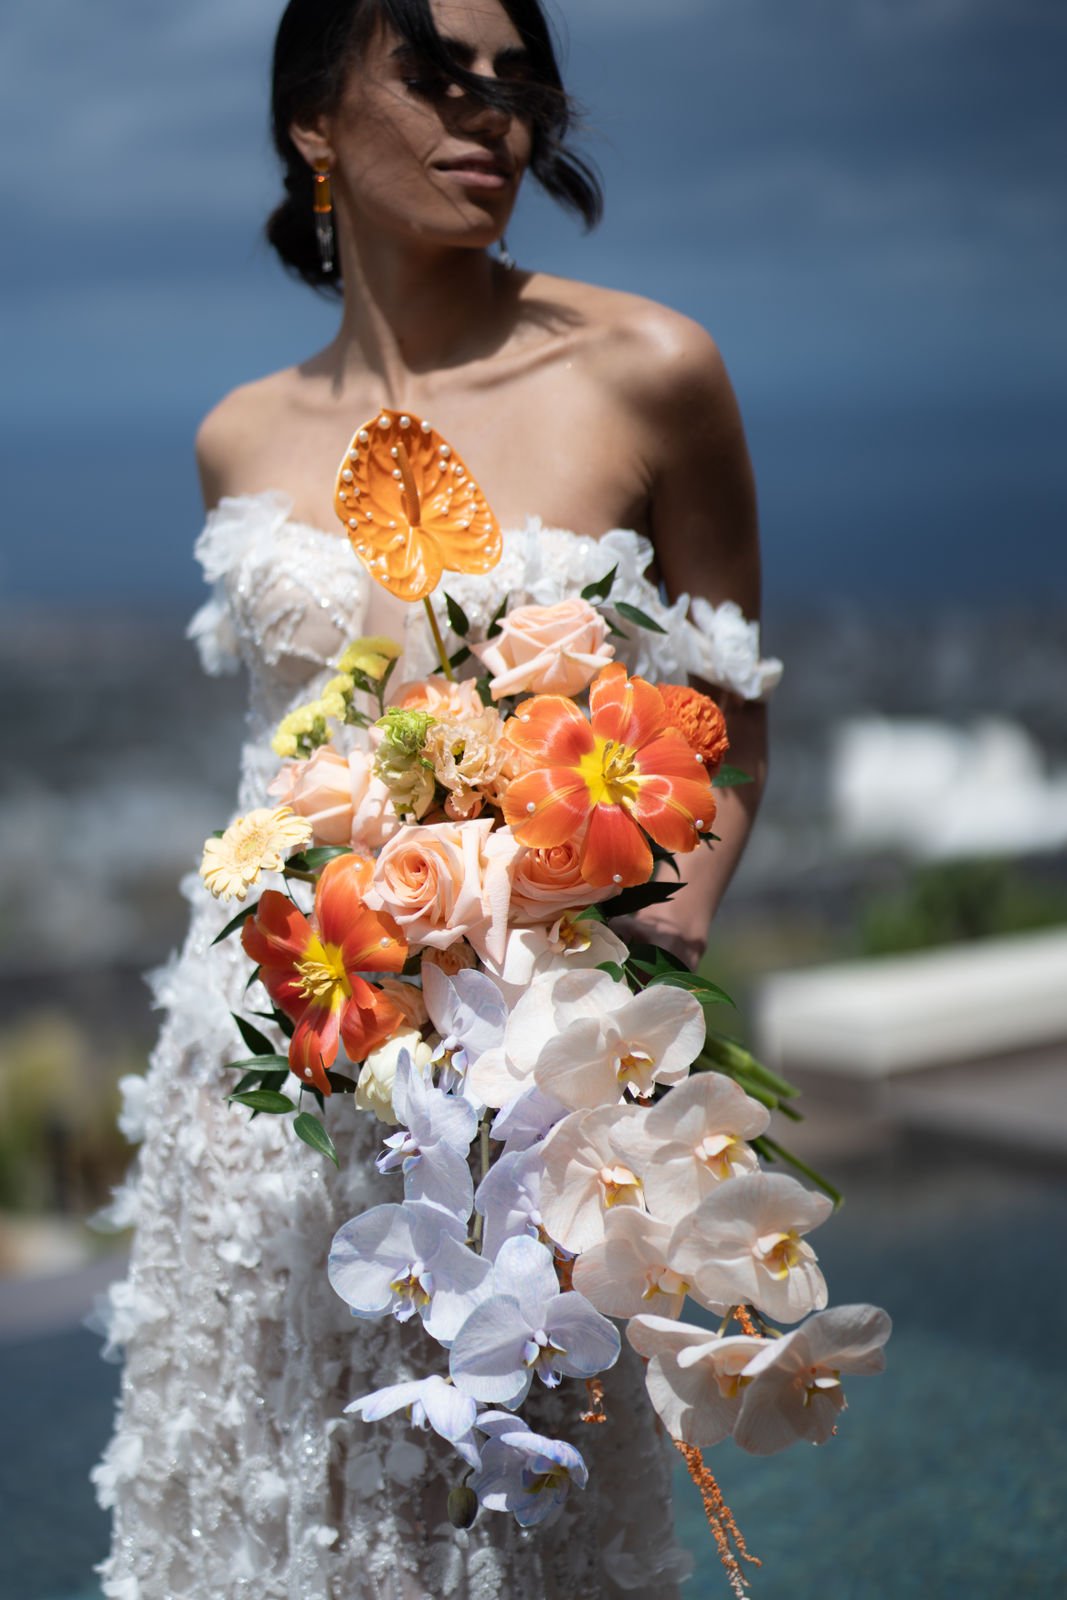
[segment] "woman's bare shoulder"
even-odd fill
[[[570,323],[583,350],[591,373],[641,410],[654,406],[686,407],[695,401],[705,406],[729,392],[729,381],[719,347],[710,333],[696,320],[659,302],[637,294],[538,273],[532,280],[527,293],[554,303]]]
[[[210,507],[225,495],[244,491],[255,484],[269,455],[269,442],[275,438],[280,420],[291,406],[299,379],[298,368],[287,368],[238,386],[223,396],[202,419],[195,434],[195,453],[206,505]]]

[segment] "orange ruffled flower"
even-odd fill
[[[338,473],[334,503],[356,553],[376,581],[403,601],[419,601],[433,592],[444,570],[483,574],[498,564],[502,548],[501,531],[492,511],[464,462],[431,425],[415,416],[386,408],[355,432]]]
[[[533,849],[553,849],[569,839],[581,838],[580,874],[593,887],[637,885],[651,878],[654,862],[645,835],[672,852],[691,852],[714,819],[716,805],[709,777],[682,735],[670,725],[664,701],[655,687],[639,677],[629,678],[620,662],[600,671],[589,691],[591,718],[588,722],[573,700],[560,696],[539,696],[522,704],[506,726],[508,739],[536,762],[536,768],[512,782],[503,798],[504,815],[517,839]]]
[[[364,972],[400,973],[407,957],[408,945],[392,918],[363,904],[373,873],[373,861],[355,854],[334,858],[322,872],[316,890],[313,921],[309,921],[284,894],[269,890],[262,895],[255,915],[245,922],[241,940],[246,952],[260,969],[260,978],[275,1004],[297,1025],[289,1046],[290,1069],[304,1082],[310,1083],[327,1095],[332,1092],[325,1071],[336,1059],[340,1039],[352,1061],[360,1061],[405,1023],[398,1006],[360,975]]]
[[[725,718],[719,706],[709,697],[687,686],[664,683],[657,688],[667,710],[668,722],[680,733],[694,752],[700,756],[709,775],[714,776],[728,751],[729,743]]]

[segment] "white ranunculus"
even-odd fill
[[[427,1066],[433,1051],[416,1030],[401,1030],[367,1055],[360,1071],[354,1098],[357,1106],[363,1110],[373,1112],[379,1121],[397,1127],[400,1121],[393,1104],[393,1091],[399,1058],[404,1049],[408,1051],[419,1068]]]

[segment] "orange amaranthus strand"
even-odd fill
[[[353,854],[333,859],[321,874],[316,891],[313,919],[309,921],[285,895],[268,889],[262,896],[254,916],[245,922],[241,940],[247,953],[260,969],[260,978],[275,1004],[297,1025],[289,1046],[289,1066],[297,1077],[328,1095],[331,1091],[325,1070],[335,1061],[341,1040],[350,1059],[358,1061],[398,1030],[404,1019],[397,1006],[360,974],[367,972],[399,973],[408,955],[407,942],[389,915],[368,909],[363,900],[373,872],[372,860]]]
[[[497,520],[465,463],[429,423],[411,414],[385,408],[355,432],[338,472],[334,503],[355,551],[378,583],[404,601],[421,601],[435,589],[443,570],[482,574],[497,566],[503,546]]]
[[[726,1503],[716,1480],[705,1464],[700,1449],[675,1440],[676,1447],[684,1458],[690,1476],[701,1495],[706,1517],[716,1542],[718,1552],[734,1594],[742,1599],[750,1585],[731,1546],[731,1540],[742,1559],[758,1567],[762,1565],[761,1560],[750,1554],[732,1512]]]
[[[519,841],[531,848],[554,848],[569,839],[583,838],[579,871],[592,887],[637,885],[650,879],[654,864],[646,835],[670,852],[691,852],[714,821],[715,799],[709,777],[697,755],[671,724],[660,691],[640,677],[629,678],[622,663],[614,663],[598,673],[589,690],[591,719],[587,721],[574,701],[564,696],[538,696],[522,704],[506,726],[507,738],[536,763],[536,768],[510,784],[503,798],[504,815]]]
[[[581,1414],[580,1419],[584,1424],[601,1424],[606,1423],[607,1417],[604,1407],[604,1382],[598,1377],[593,1377],[586,1380],[586,1387],[589,1398],[589,1408]]]

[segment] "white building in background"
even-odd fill
[[[870,716],[843,721],[836,731],[832,752],[830,782],[832,812],[840,845],[859,852],[890,847],[924,859],[1045,852],[1067,847],[1067,771],[1049,773],[1042,753],[1028,733],[1012,721],[991,717],[960,728],[934,720],[899,719]]]

